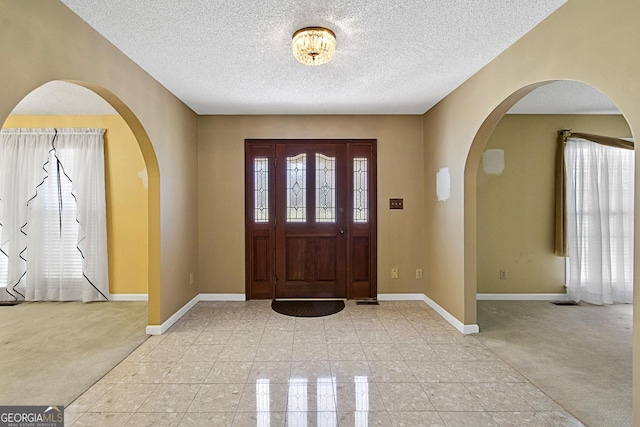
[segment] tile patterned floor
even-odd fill
[[[292,318],[273,312],[268,301],[245,302],[200,302],[164,335],[151,337],[127,358],[65,410],[66,425],[77,427],[86,426],[328,426],[579,426],[583,425],[470,335],[463,336],[421,301],[383,302],[378,306],[359,306],[349,300],[341,313],[323,318]]]

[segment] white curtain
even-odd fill
[[[109,299],[104,168],[103,129],[3,129],[0,133],[0,276],[0,300],[71,300],[96,301]]]
[[[565,149],[566,189],[567,246],[569,261],[569,277],[567,292],[571,300],[596,304],[633,303],[633,232],[634,210],[634,151],[605,146],[579,138],[568,138]]]

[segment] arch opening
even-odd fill
[[[630,123],[621,111],[606,117],[586,112],[579,114],[559,113],[542,115],[541,111],[533,113],[528,117],[521,113],[506,115],[517,103],[537,88],[541,88],[556,81],[544,81],[525,86],[508,97],[490,113],[474,137],[465,166],[465,219],[465,309],[479,325],[481,337],[484,325],[492,339],[517,342],[522,352],[518,357],[497,353],[516,368],[524,354],[561,360],[576,343],[587,361],[591,350],[595,354],[613,352],[613,347],[623,347],[622,355],[616,358],[629,361],[616,371],[609,366],[597,370],[584,385],[585,389],[595,390],[612,377],[629,380],[620,386],[614,400],[621,403],[619,413],[624,414],[621,424],[630,424],[632,392],[631,369],[632,336],[629,330],[625,342],[611,342],[603,348],[601,344],[588,348],[591,337],[566,339],[555,347],[549,347],[552,339],[542,340],[543,334],[534,335],[533,329],[521,328],[522,341],[530,340],[526,345],[514,337],[499,337],[494,320],[509,321],[510,328],[517,328],[520,314],[527,317],[530,324],[544,324],[545,319],[532,317],[536,311],[528,311],[527,304],[538,304],[534,309],[553,307],[548,301],[526,302],[517,300],[556,299],[552,294],[564,293],[565,280],[564,259],[554,255],[554,170],[557,130],[568,129],[579,132],[618,137],[633,137]],[[490,177],[483,169],[482,156],[486,149],[503,149],[505,177]],[[597,420],[586,418],[585,412],[564,395],[564,385],[553,386],[551,396],[571,412],[590,424],[600,424]],[[531,186],[531,180],[544,179],[537,175],[525,174],[525,169],[544,168],[546,186]],[[526,371],[526,367],[520,372],[544,390],[547,379]],[[498,232],[490,217],[500,209],[510,218],[496,219],[502,229]],[[533,230],[526,230],[514,237],[518,219],[541,235],[533,236]],[[620,305],[620,316],[628,318],[630,327],[633,307]],[[554,283],[533,284],[531,280],[540,279],[548,273],[554,276]],[[522,212],[528,208],[524,204],[545,203],[537,213]],[[550,145],[544,154],[529,139],[534,139]],[[566,338],[561,326],[554,324],[546,327]],[[542,260],[531,255],[531,239],[536,239],[536,250]],[[485,299],[508,299],[516,301],[489,301],[478,303],[478,293]],[[539,195],[541,202],[530,193],[546,188],[548,193]],[[599,401],[590,406],[602,413],[609,413],[601,408]],[[559,370],[554,377],[567,384],[571,379],[562,380],[562,374]],[[513,194],[517,191],[529,194],[518,200]],[[497,183],[499,179],[512,181],[500,187]],[[509,167],[517,171],[517,177],[506,172]],[[533,130],[545,126],[546,132],[539,131],[533,136]],[[516,247],[516,239],[529,241]],[[506,272],[506,278],[499,278],[502,267]],[[499,244],[488,242],[488,236],[492,236]],[[497,268],[497,259],[506,265]],[[528,360],[530,366],[536,366],[534,361]],[[499,198],[503,208],[496,205]],[[548,262],[554,263],[553,267],[548,267]],[[551,162],[542,167],[542,162]],[[506,236],[507,244],[501,241]],[[487,315],[499,311],[495,316]]]
[[[120,123],[110,121],[118,130],[120,134],[135,140],[137,153],[129,151],[131,157],[140,156],[141,167],[137,166],[137,187],[144,187],[144,192],[126,195],[113,203],[108,224],[109,238],[113,237],[113,231],[117,228],[121,238],[109,239],[109,273],[113,278],[113,273],[123,278],[115,287],[116,293],[127,294],[127,298],[139,296],[144,293],[148,295],[148,311],[147,316],[149,325],[160,324],[160,236],[159,167],[153,146],[147,133],[135,114],[115,95],[101,86],[77,80],[58,80],[43,84],[24,96],[25,99],[54,84],[68,83],[69,88],[74,87],[72,97],[89,99],[94,103],[80,101],[71,109],[51,109],[53,115],[45,116],[51,104],[55,104],[55,100],[45,102],[35,100],[29,109],[20,111],[18,116],[9,115],[2,123],[13,123],[12,127],[27,127],[14,125],[29,122],[29,118],[38,117],[39,127],[58,127],[51,123],[62,123],[69,127],[82,127],[73,124],[83,122],[72,119],[81,117],[81,112],[88,108],[92,117],[102,117],[105,121],[109,115],[119,116]],[[130,282],[126,286],[124,277],[141,266],[135,266],[127,259],[127,254],[117,254],[113,256],[115,241],[133,237],[127,235],[141,230],[135,230],[135,224],[145,228],[140,236],[146,240],[142,245],[138,244],[138,252],[144,253],[136,259],[146,266],[144,273],[135,277],[143,278],[144,284]],[[127,216],[126,203],[137,203],[140,211],[144,210],[143,217],[131,224]],[[109,163],[112,168],[118,166],[117,156],[124,152],[114,153],[111,163],[105,152],[106,171],[109,176]],[[128,168],[135,167],[128,158]],[[139,205],[143,197],[144,209]],[[27,114],[28,111],[36,111],[34,115]],[[119,225],[114,228],[113,221],[117,221]],[[124,264],[129,264],[128,268],[120,268]],[[92,92],[83,96],[82,91]],[[126,249],[127,243],[120,245]],[[111,259],[121,257],[121,261]],[[107,199],[109,205],[110,197],[109,193]],[[110,286],[113,294],[114,285]],[[90,99],[98,97],[99,101]],[[47,116],[50,120],[42,119]]]

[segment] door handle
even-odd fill
[[[345,230],[341,228],[340,230],[339,228],[339,233],[342,234],[346,233],[345,232]]]

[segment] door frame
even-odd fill
[[[346,210],[348,214],[346,230],[346,298],[351,299],[377,299],[377,140],[373,139],[245,139],[245,285],[246,299],[275,299],[275,256],[276,238],[275,191],[276,145],[281,144],[344,144],[346,155],[346,177],[347,197]],[[366,223],[354,223],[353,218],[353,182],[354,178],[353,161],[355,157],[363,157],[367,159],[368,219]],[[259,223],[254,220],[255,210],[255,186],[253,166],[255,158],[261,158],[266,161],[268,171],[266,180],[268,187],[268,214],[266,219]]]

